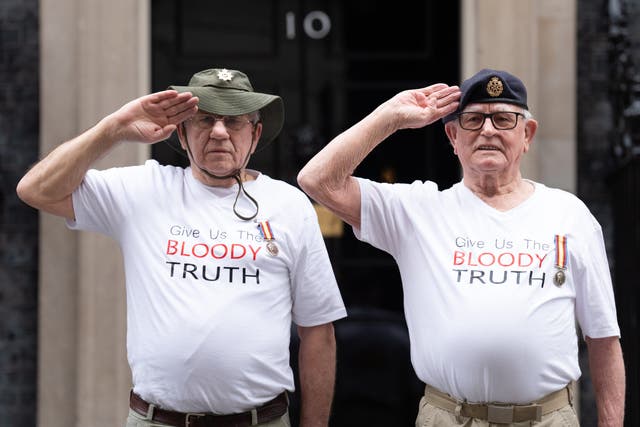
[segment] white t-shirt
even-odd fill
[[[70,228],[101,232],[113,238],[121,245],[125,265],[127,300],[127,346],[135,393],[163,408],[185,412],[235,413],[247,410],[271,399],[284,390],[294,390],[293,376],[289,363],[290,330],[292,321],[301,326],[313,326],[331,322],[346,315],[313,207],[305,195],[294,187],[261,174],[255,180],[244,183],[247,192],[260,203],[258,221],[268,221],[278,250],[276,256],[269,254],[258,222],[240,220],[231,210],[239,187],[219,188],[205,186],[192,176],[191,169],[163,166],[152,160],[141,166],[88,171],[83,183],[72,195],[76,222],[68,222]],[[246,216],[252,207],[242,195],[238,206]]]
[[[559,389],[580,376],[575,320],[576,316],[584,335],[595,338],[619,335],[613,291],[600,226],[581,201],[569,193],[535,183],[535,193],[519,206],[506,212],[497,211],[478,198],[461,182],[444,191],[438,191],[436,183],[385,184],[359,179],[362,196],[361,230],[354,230],[358,238],[392,255],[398,264],[403,285],[405,310],[411,342],[412,363],[420,380],[460,399],[476,402],[498,402],[527,403]],[[558,287],[552,279],[556,271],[555,235],[565,236],[567,240],[566,281]]]

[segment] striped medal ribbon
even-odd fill
[[[272,256],[277,256],[279,251],[278,248],[274,242],[275,239],[270,225],[268,220],[259,221],[258,227],[260,230],[264,239],[267,241],[266,246],[267,252]]]
[[[566,280],[566,276],[565,272],[567,264],[567,237],[564,235],[555,235],[555,243],[556,251],[555,266],[557,270],[553,277],[553,281],[556,286],[562,286]]]

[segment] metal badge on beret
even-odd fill
[[[486,90],[488,94],[492,97],[496,97],[500,96],[503,92],[504,87],[502,82],[497,76],[493,76],[489,81],[486,86]]]
[[[230,81],[232,80],[233,76],[233,75],[230,71],[226,69],[222,69],[217,72],[217,75],[220,80],[229,82]]]

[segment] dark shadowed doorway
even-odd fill
[[[440,81],[455,84],[459,79],[459,1],[389,2],[365,0],[248,0],[241,2],[210,0],[152,0],[152,90],[161,90],[172,84],[185,84],[194,72],[207,68],[228,68],[242,70],[248,74],[256,90],[277,93],[285,100],[286,125],[279,138],[252,157],[249,167],[295,185],[295,177],[301,166],[333,137],[363,117],[380,103],[401,90],[425,86]],[[338,374],[331,426],[409,426],[413,424],[422,387],[411,368],[407,335],[402,308],[402,292],[398,270],[390,256],[356,240],[352,231],[320,210],[321,223],[335,272],[350,316],[336,323],[338,350]],[[355,172],[359,176],[388,182],[409,182],[416,179],[436,181],[443,189],[459,180],[459,169],[439,123],[425,129],[400,132],[378,147]],[[167,143],[153,145],[153,157],[165,164],[186,164],[186,159]],[[294,394],[292,401],[292,422],[297,426],[297,398]],[[295,367],[296,339],[292,343],[292,363]]]

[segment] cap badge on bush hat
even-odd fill
[[[461,94],[458,109],[454,112],[446,116],[442,119],[444,124],[457,118],[458,114],[463,111],[468,104],[475,103],[504,103],[517,105],[528,110],[527,101],[527,93],[526,88],[521,80],[517,77],[505,71],[489,69],[484,69],[462,82],[460,86]]]
[[[218,77],[220,80],[227,81],[231,81],[233,77],[233,75],[229,70],[225,69],[222,69],[218,71]]]
[[[213,114],[230,116],[248,114],[259,110],[263,127],[260,142],[267,143],[275,139],[282,129],[284,122],[284,106],[281,97],[270,94],[255,92],[247,75],[241,71],[222,68],[212,68],[195,73],[186,86],[172,85],[168,88],[181,92],[190,92],[199,98],[198,109]]]

